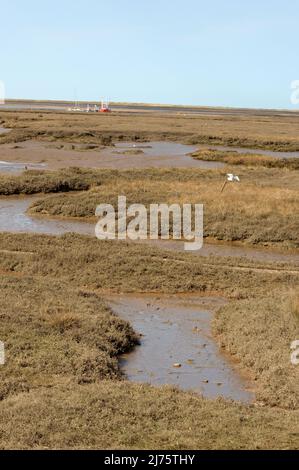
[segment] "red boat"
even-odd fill
[[[102,104],[100,110],[99,108],[99,112],[103,113],[107,113],[111,112],[111,109],[109,107],[109,103],[107,102],[102,101]]]

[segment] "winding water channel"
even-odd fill
[[[248,380],[240,376],[231,362],[220,351],[211,334],[211,322],[214,312],[226,303],[224,299],[199,297],[192,295],[177,296],[153,295],[144,295],[130,295],[110,296],[106,300],[116,314],[129,321],[137,332],[141,334],[141,344],[132,352],[120,358],[120,365],[130,380],[146,382],[156,385],[171,384],[184,389],[190,389],[212,398],[219,396],[249,403],[255,399]],[[94,224],[71,220],[51,219],[29,216],[26,212],[31,203],[40,196],[30,197],[0,197],[0,231],[40,233],[58,235],[70,232],[94,236]],[[292,255],[238,247],[205,244],[203,249],[198,252],[194,252],[194,256],[244,256],[251,259],[270,261],[299,263],[299,255]],[[155,241],[158,246],[166,249],[183,251],[183,242]]]
[[[116,295],[107,297],[107,302],[116,314],[129,321],[141,336],[140,343],[132,352],[121,357],[120,364],[128,379],[139,382],[147,382],[155,385],[170,384],[185,389],[191,389],[210,398],[222,397],[244,402],[252,402],[254,397],[249,380],[241,376],[229,359],[220,351],[211,333],[211,322],[215,311],[225,305],[225,299],[187,295]],[[81,221],[32,217],[26,213],[32,202],[41,196],[30,197],[0,197],[0,231],[59,235],[69,232],[73,232],[84,235],[94,236],[94,224]],[[178,166],[198,166],[205,164],[204,168],[217,167],[217,163],[199,162],[186,155],[190,148],[179,144],[162,142],[147,145],[119,144],[113,149],[109,149],[105,155],[108,159],[123,158],[122,152],[132,149],[142,148],[144,158],[153,163],[159,159],[164,167],[169,165],[172,158]],[[217,244],[205,244],[199,252],[193,252],[194,256],[242,257],[257,261],[299,264],[299,255],[280,253],[267,250]],[[167,250],[183,251],[183,243],[178,241],[159,241],[145,242]],[[25,163],[12,163],[0,161],[0,171],[23,171]],[[299,152],[273,152],[252,150],[251,152],[281,157],[292,156],[299,156]],[[248,149],[234,149],[240,153],[250,153]],[[217,147],[222,150],[233,149],[225,147]],[[0,128],[0,133],[8,130]],[[120,155],[112,155],[116,150]]]

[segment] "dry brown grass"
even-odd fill
[[[133,113],[115,112],[109,115],[79,114],[73,114],[49,112],[6,112],[2,111],[0,115],[0,122],[8,128],[14,129],[10,134],[0,136],[0,142],[19,142],[24,140],[33,139],[52,141],[58,140],[92,144],[109,145],[112,139],[117,140],[174,140],[197,144],[201,143],[273,149],[274,150],[299,150],[299,118],[295,116],[284,115],[262,116],[244,112],[244,115],[236,116],[219,116],[170,114],[149,112],[141,113]]]
[[[290,343],[298,333],[297,300],[290,301],[290,290],[297,293],[299,276],[298,267],[242,260],[194,257],[190,254],[170,252],[125,242],[101,242],[93,238],[74,235],[59,237],[18,234],[0,234],[0,339],[5,342],[7,361],[0,369],[0,448],[122,448],[219,449],[298,448],[299,417],[298,412],[298,369],[290,364]],[[128,202],[204,202],[207,206],[207,235],[230,240],[239,239],[257,243],[285,243],[290,246],[298,246],[298,172],[264,167],[239,169],[242,184],[227,187],[220,200],[219,193],[226,171],[174,170],[119,171],[65,170],[58,172],[27,172],[21,177],[0,177],[0,194],[10,194],[48,192],[85,191],[75,194],[52,196],[34,205],[34,212],[81,217],[93,216],[96,203],[114,202],[118,193],[128,194]],[[218,312],[214,321],[214,331],[220,343],[244,371],[253,376],[259,402],[248,406],[221,400],[211,400],[170,388],[158,388],[121,381],[116,356],[136,343],[136,336],[129,325],[113,315],[100,297],[111,292],[193,292],[226,296],[231,302]],[[13,132],[0,138],[1,142],[27,139],[58,140],[99,145],[111,143],[111,139],[167,139],[249,146],[290,150],[299,148],[299,121],[297,117],[271,116],[216,117],[114,114],[109,116],[28,113],[1,113],[0,118]]]
[[[63,280],[76,288],[79,280],[82,287],[99,293],[109,291],[116,292],[200,292],[208,294],[216,291],[232,298],[242,298],[254,295],[261,295],[275,284],[276,286],[295,283],[297,277],[298,267],[292,266],[293,276],[288,273],[289,266],[284,264],[264,263],[235,258],[224,258],[211,257],[207,259],[190,254],[162,250],[140,244],[126,242],[100,241],[95,238],[69,234],[58,237],[2,233],[0,237],[0,248],[1,252],[0,269],[13,273],[24,272],[31,275],[48,276]],[[34,254],[28,256],[19,256],[15,251],[29,251]]]
[[[95,294],[87,294],[60,281],[58,282],[53,279],[49,282],[40,278],[35,280],[31,277],[23,276],[13,277],[2,274],[0,284],[0,317],[0,339],[5,342],[6,354],[6,365],[0,369],[1,378],[0,385],[0,401],[13,394],[44,386],[62,383],[88,383],[110,378],[121,378],[116,357],[119,353],[128,349],[136,342],[136,337],[128,324],[113,315],[100,298]]]
[[[222,401],[207,400],[193,394],[186,393],[169,388],[156,388],[141,384],[102,381],[96,384],[65,386],[49,388],[43,387],[31,392],[12,396],[0,404],[0,412],[1,448],[34,449],[183,449],[298,449],[298,411],[293,411],[257,406],[246,407]]]
[[[220,172],[204,172],[193,173],[193,179],[188,179],[188,171],[182,182],[181,177],[185,171],[174,172],[166,177],[164,172],[156,171],[156,178],[150,178],[139,172],[118,172],[117,179],[112,177],[105,180],[102,172],[102,184],[86,192],[59,195],[43,198],[33,203],[30,209],[30,214],[40,214],[52,216],[91,218],[94,220],[95,209],[99,203],[110,203],[117,209],[118,195],[125,195],[127,199],[127,204],[140,203],[148,207],[152,203],[167,203],[192,204],[199,203],[204,204],[204,236],[227,241],[240,241],[250,244],[257,244],[261,245],[274,244],[286,247],[299,248],[299,218],[297,208],[299,204],[299,195],[298,191],[299,181],[297,177],[297,187],[288,189],[284,187],[263,185],[264,178],[260,178],[257,172],[254,177],[242,176],[240,184],[228,184],[223,194],[221,190],[225,176]]]
[[[57,172],[46,172],[35,170],[27,171],[20,175],[12,175],[0,174],[0,195],[11,195],[26,194],[63,192],[89,189],[93,181],[96,181],[96,178],[92,178],[91,172],[86,171],[75,168],[64,170]]]
[[[74,167],[70,167],[56,171],[27,170],[20,175],[0,174],[0,195],[28,194],[41,193],[51,193],[83,190],[109,182],[113,183],[117,180],[124,180],[131,181],[145,179],[152,181],[160,181],[162,186],[165,182],[171,182],[178,181],[187,183],[190,182],[200,182],[211,181],[218,182],[221,187],[227,172],[236,170],[232,167],[221,169],[208,170],[204,169],[181,169],[173,168],[157,169],[153,168],[120,170],[116,169],[91,169]],[[238,170],[238,174],[247,182],[257,187],[270,187],[292,189],[298,190],[298,173],[285,168],[281,169],[258,167],[260,168],[242,168],[242,165]]]
[[[243,165],[249,167],[281,168],[288,168],[294,170],[299,170],[299,158],[279,158],[270,156],[266,156],[258,154],[239,154],[236,152],[205,149],[201,149],[191,154],[193,158],[200,160],[207,161],[223,162],[229,165],[235,165],[239,166]]]
[[[206,260],[188,255],[124,243],[102,242],[92,238],[69,235],[61,237],[26,235],[0,234],[1,264],[2,277],[0,286],[1,304],[0,338],[6,343],[7,363],[1,369],[0,448],[294,448],[298,448],[298,415],[297,372],[289,370],[289,341],[293,336],[291,313],[285,306],[288,296],[286,286],[295,288],[299,276],[291,276],[282,268],[276,272],[277,265],[259,265],[261,269],[257,272],[235,270],[241,260],[227,260],[225,265],[216,258]],[[233,302],[219,312],[215,320],[215,328],[221,342],[238,360],[242,366],[256,375],[256,386],[265,406],[236,404],[222,400],[210,400],[169,388],[160,388],[120,382],[116,355],[134,343],[135,337],[128,325],[114,316],[99,297],[100,293],[115,292],[212,292],[243,300]],[[256,267],[256,263],[243,261],[241,266]]]
[[[291,357],[290,343],[299,337],[299,324],[292,316],[292,312],[290,308],[289,291],[283,287],[281,291],[272,291],[271,296],[266,295],[256,299],[247,299],[232,303],[218,311],[214,323],[215,332],[221,345],[244,367],[253,372],[258,388],[258,399],[269,405],[294,409],[299,409],[299,368],[291,363]]]
[[[291,293],[290,300],[290,309],[296,321],[299,322],[299,288],[298,288]]]

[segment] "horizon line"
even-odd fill
[[[170,107],[168,108],[177,107],[199,109],[215,109],[238,110],[277,111],[298,112],[299,108],[297,109],[285,108],[261,107],[235,106],[223,105],[216,105],[184,104],[162,103],[145,102],[141,101],[108,101],[112,105],[125,105],[144,106],[153,107],[157,106],[164,107]],[[73,104],[74,102],[84,104],[96,104],[101,102],[101,99],[97,100],[80,100],[58,99],[48,99],[46,98],[42,99],[20,98],[7,98],[1,106],[5,106],[5,102],[19,102],[52,103],[68,103]]]

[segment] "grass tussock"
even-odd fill
[[[0,401],[11,395],[44,386],[50,386],[61,383],[93,383],[105,378],[116,379],[122,377],[118,368],[117,355],[131,347],[137,340],[135,334],[127,323],[114,316],[96,294],[87,294],[61,281],[57,282],[53,280],[49,283],[42,279],[37,281],[25,276],[18,278],[2,275],[0,283],[0,313],[1,317],[0,328],[0,338],[5,343],[6,365],[0,368],[1,379],[0,384]]]
[[[258,386],[258,399],[271,406],[285,407],[291,409],[299,409],[299,370],[291,362],[291,356],[290,343],[299,337],[299,323],[293,316],[290,308],[289,293],[287,289],[283,292],[273,292],[272,297],[266,296],[256,299],[247,299],[232,303],[218,311],[214,320],[214,330],[222,347],[244,367],[252,372]]]
[[[44,193],[51,193],[84,190],[89,189],[93,178],[82,170],[75,168],[64,170],[57,172],[45,172],[37,170],[29,170],[20,175],[10,175],[0,174],[0,195],[14,195]]]
[[[254,167],[277,168],[287,168],[293,170],[299,170],[299,158],[279,158],[270,156],[266,156],[257,154],[240,154],[236,152],[230,151],[232,152],[217,150],[205,149],[203,150],[199,150],[191,154],[192,157],[199,160],[217,162],[222,162],[231,165]]]

